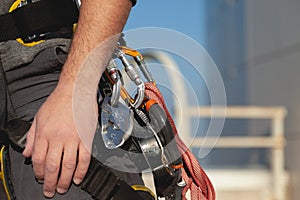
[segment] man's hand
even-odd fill
[[[59,193],[65,193],[68,189],[73,178],[74,183],[79,184],[84,177],[88,168],[90,160],[90,147],[85,146],[77,132],[73,117],[72,104],[72,88],[64,88],[64,86],[58,86],[39,110],[36,115],[32,125],[28,133],[26,147],[23,154],[26,158],[32,156],[33,167],[36,179],[44,184],[44,195],[47,197],[51,197],[55,194],[55,190]],[[88,140],[92,141],[92,134]]]

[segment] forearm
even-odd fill
[[[65,64],[60,78],[60,82],[70,84],[74,84],[79,75],[80,71],[91,70],[82,68],[86,67],[82,64],[90,52],[98,45],[103,45],[103,48],[100,48],[100,51],[111,51],[113,47],[109,47],[109,43],[105,41],[121,32],[125,24],[132,6],[131,2],[128,0],[82,0],[82,4],[80,10],[80,15],[77,28],[76,29],[67,60]],[[98,68],[99,76],[104,71],[106,66],[104,65],[107,61],[103,60]],[[90,84],[92,82],[97,83],[100,77],[97,76],[93,77],[89,77]],[[103,55],[107,54],[107,52],[103,52]],[[109,59],[108,57],[103,59]],[[94,80],[98,78],[98,80]]]

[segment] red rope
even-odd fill
[[[190,190],[191,200],[215,200],[215,193],[214,188],[212,184],[204,171],[195,157],[180,138],[177,131],[175,124],[166,106],[162,95],[158,88],[152,83],[146,83],[146,95],[151,99],[156,100],[159,105],[164,109],[170,122],[175,135],[176,141],[181,154],[183,159],[184,167],[182,171],[182,176],[186,184],[186,185],[182,192],[182,200],[186,200],[186,194],[188,190]]]

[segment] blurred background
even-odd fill
[[[227,113],[221,135],[216,145],[208,140],[205,144],[201,143],[201,136],[206,132],[209,122],[219,117],[211,115],[210,109],[211,105],[210,97],[204,82],[201,78],[195,78],[186,70],[184,61],[171,55],[170,56],[182,72],[187,78],[198,98],[197,104],[186,106],[198,106],[201,119],[199,126],[193,127],[193,121],[197,119],[196,115],[189,117],[186,123],[190,126],[190,132],[181,137],[198,136],[190,147],[212,180],[217,192],[217,199],[257,199],[296,200],[300,195],[300,160],[298,154],[300,150],[300,128],[299,124],[300,114],[300,19],[300,0],[203,0],[175,1],[167,0],[161,1],[157,0],[145,1],[139,0],[137,5],[133,9],[124,31],[136,28],[151,27],[167,28],[183,33],[202,45],[214,61],[222,77],[225,87],[227,103]],[[175,91],[169,92],[167,88],[162,89],[172,112],[176,113],[176,102],[171,103],[171,97]],[[207,155],[203,157],[199,156],[199,148],[209,148],[214,145],[213,150]]]

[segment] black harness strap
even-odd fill
[[[86,176],[81,184],[81,188],[90,194],[94,198],[97,200],[111,200],[109,199],[118,200],[141,200],[145,199],[129,185],[118,177],[107,167],[103,165],[92,156],[92,159]],[[150,194],[149,197],[150,200]]]
[[[47,37],[50,33],[54,32],[64,27],[69,27],[78,21],[79,12],[75,3],[71,0],[41,0],[41,1],[30,3],[15,10],[10,13],[5,14],[0,16],[0,42],[2,41],[13,40],[17,38],[30,39],[38,34],[42,34],[43,37]],[[43,39],[42,37],[37,39]]]

